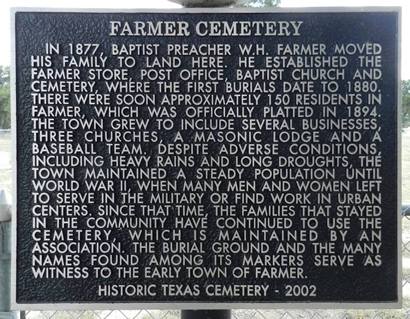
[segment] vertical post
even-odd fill
[[[181,319],[231,319],[231,310],[182,310],[181,315]],[[237,0],[170,0],[176,2],[186,7],[191,7],[189,8],[198,7],[218,7],[229,6],[235,3]]]
[[[7,203],[4,191],[0,191],[0,319],[10,319],[14,318],[14,313],[10,311],[10,305],[11,261],[11,238],[10,205]]]
[[[181,314],[181,319],[231,319],[231,310],[183,310]]]

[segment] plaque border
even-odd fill
[[[401,173],[402,169],[401,160],[401,113],[402,109],[401,88],[401,66],[402,8],[398,6],[378,6],[350,7],[339,6],[335,7],[295,7],[273,8],[192,8],[170,9],[121,9],[34,7],[12,7],[10,11],[11,33],[11,57],[10,74],[11,96],[12,160],[12,172],[13,178],[12,189],[13,193],[12,200],[12,245],[11,268],[11,310],[53,310],[57,311],[82,310],[125,310],[148,309],[173,310],[204,309],[208,310],[217,309],[318,309],[326,310],[347,309],[400,309],[402,305],[402,258],[401,245],[402,231],[401,200],[402,178]],[[182,302],[112,302],[44,303],[17,303],[17,296],[16,282],[17,244],[17,154],[16,97],[16,58],[15,15],[19,12],[81,13],[363,13],[367,12],[396,13],[397,17],[397,74],[397,112],[396,116],[397,126],[397,207],[397,279],[397,300],[389,302],[385,301],[365,302],[336,302],[332,301],[326,302],[293,301],[285,302],[214,302],[210,301]]]

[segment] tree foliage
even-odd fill
[[[0,129],[9,129],[11,125],[11,120],[10,113],[11,115],[10,106],[10,71],[9,67],[0,66]]]
[[[402,126],[405,127],[409,127],[410,125],[410,80],[404,80],[406,81],[402,81],[401,89],[402,95]]]
[[[279,5],[280,1],[281,0],[238,0],[236,4],[236,6],[241,7],[256,7],[254,8],[261,7],[275,7]]]

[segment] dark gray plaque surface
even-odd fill
[[[390,307],[399,304],[398,193],[398,52],[399,14],[396,9],[370,9],[365,11],[322,9],[316,12],[286,11],[264,12],[217,11],[122,12],[63,12],[24,10],[14,12],[15,51],[16,214],[15,219],[15,306],[22,308],[50,307],[77,308],[170,307],[174,308],[251,307],[333,307],[335,303],[343,303],[343,307]],[[108,86],[130,81],[146,85],[146,93],[134,92],[132,88],[110,93]],[[201,216],[179,218],[177,211],[188,207]],[[237,132],[253,134],[250,142],[229,139]],[[202,55],[191,48],[201,46],[206,50],[217,45],[219,51]],[[205,56],[216,58],[220,55],[222,63],[216,67]],[[164,258],[163,265],[155,267],[152,257]],[[204,165],[203,158],[219,160],[218,164]],[[188,120],[201,124],[201,129],[189,128]],[[110,171],[116,164],[123,169],[116,175]],[[241,86],[236,93],[228,91],[234,83]],[[192,89],[203,82],[205,93]],[[145,46],[146,51],[137,53],[134,45]],[[176,46],[186,46],[188,52],[174,51]],[[119,58],[133,57],[123,67]],[[177,82],[167,90],[161,82]],[[179,245],[176,252],[165,252],[173,245]],[[188,182],[201,184],[194,189],[187,187]],[[286,142],[285,131],[295,140]],[[248,145],[260,150],[239,149]],[[258,217],[251,213],[252,209],[259,211]],[[116,52],[121,46],[129,51]],[[117,147],[109,145],[117,138]],[[240,49],[251,48],[247,54]],[[98,267],[104,268],[97,277]]]

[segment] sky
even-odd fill
[[[0,50],[0,65],[10,65],[10,16],[9,11],[11,7],[41,7],[64,8],[112,8],[119,9],[123,8],[127,9],[150,8],[181,8],[178,4],[164,0],[118,0],[114,1],[110,0],[0,0],[0,34],[2,46]],[[402,59],[401,63],[402,69],[402,79],[410,79],[410,0],[281,0],[280,7],[308,7],[343,6],[398,6],[402,7]]]

